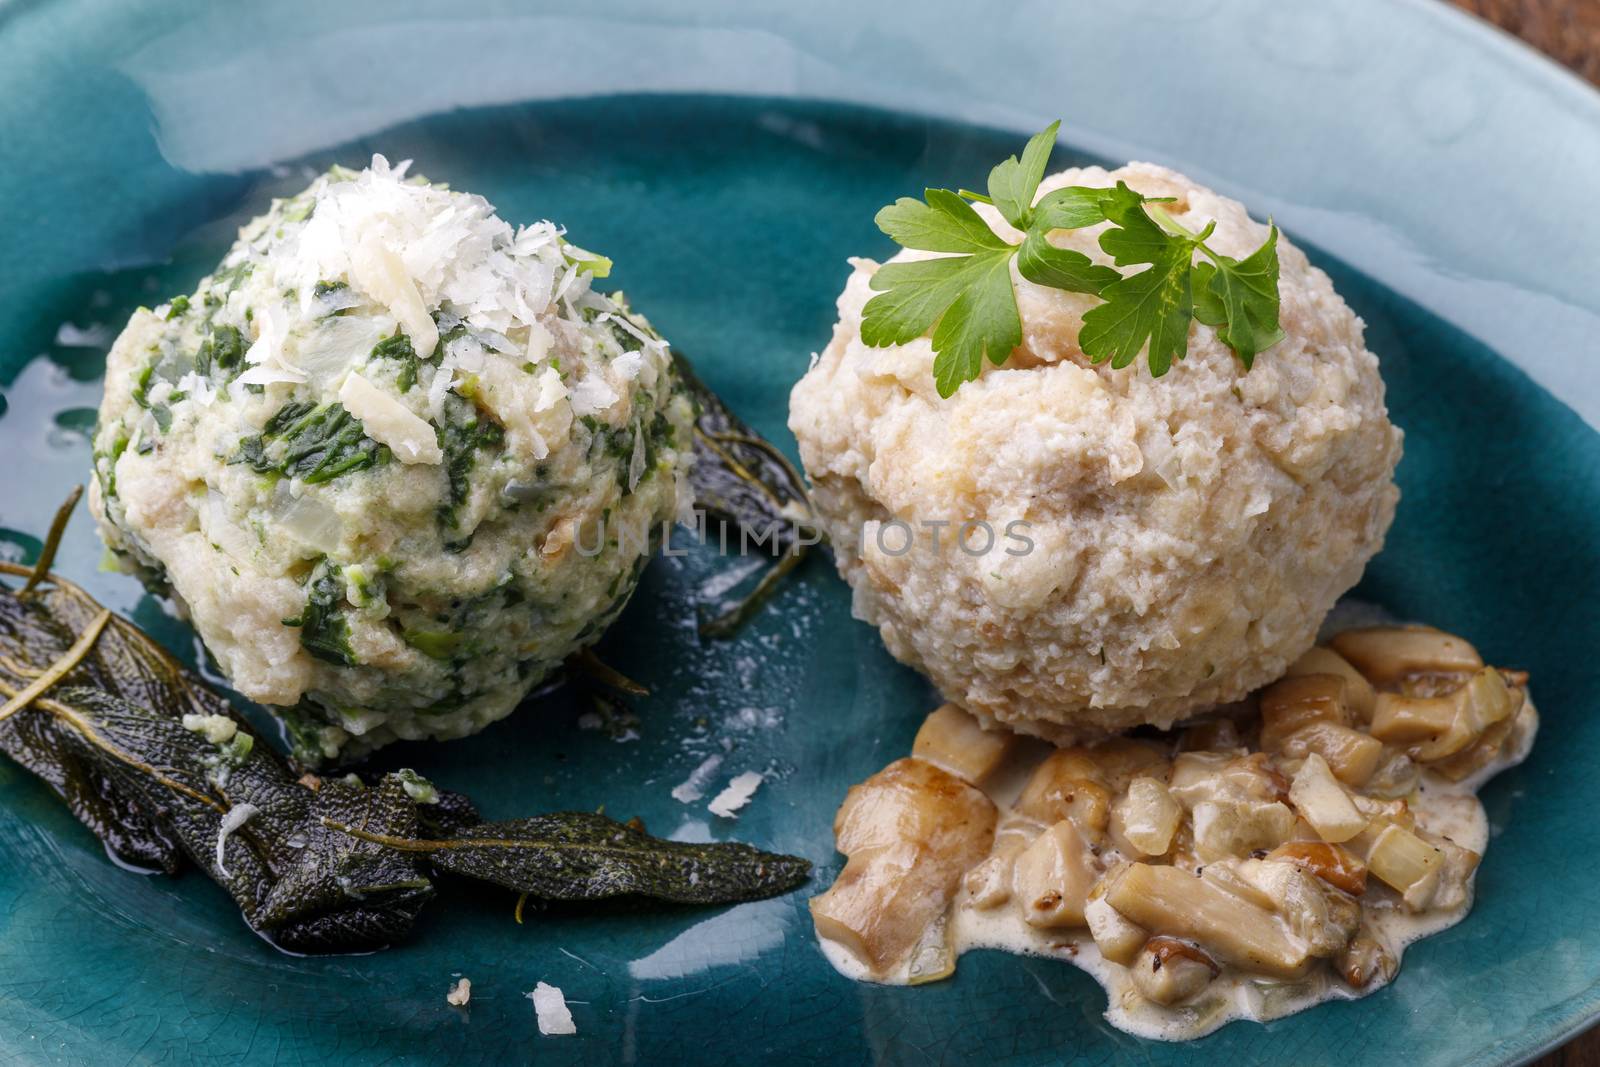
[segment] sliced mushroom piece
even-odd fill
[[[1013,891],[1025,921],[1032,927],[1050,929],[1085,926],[1084,907],[1095,879],[1087,846],[1075,823],[1070,819],[1063,819],[1047,829],[1016,857],[1013,868]]]
[[[930,761],[974,785],[980,785],[999,765],[1014,746],[1016,736],[1007,732],[985,730],[974,717],[956,705],[947,703],[930,714],[919,729],[913,744],[913,756]]]
[[[850,789],[835,818],[836,845],[845,855],[906,841],[923,844],[964,871],[986,853],[992,843],[997,814],[994,804],[978,789],[925,760],[904,757]]]
[[[1381,686],[1413,674],[1432,673],[1471,672],[1483,668],[1483,661],[1475,649],[1465,640],[1432,628],[1418,627],[1378,627],[1343,631],[1329,642],[1333,649],[1376,685]]]
[[[1513,689],[1513,693],[1520,699],[1520,704],[1512,716],[1487,728],[1479,739],[1456,754],[1430,763],[1429,768],[1451,781],[1459,782],[1471,777],[1499,760],[1515,758],[1518,754],[1526,751],[1531,737],[1538,725],[1538,715],[1524,689]]]
[[[1126,966],[1132,964],[1149,937],[1148,932],[1116,911],[1101,895],[1091,898],[1085,905],[1085,922],[1103,957],[1112,962]]]
[[[1136,858],[1159,856],[1167,853],[1183,816],[1183,809],[1160,780],[1142,776],[1131,780],[1126,793],[1112,806],[1110,829],[1112,840],[1117,846]]]
[[[1369,818],[1369,828],[1347,847],[1354,849],[1359,847],[1368,848],[1385,826],[1393,823],[1409,829],[1415,825],[1415,819],[1406,798],[1382,798],[1369,794],[1357,793],[1350,797],[1360,811]]]
[[[1441,852],[1443,859],[1439,869],[1437,882],[1430,897],[1419,905],[1431,909],[1449,911],[1465,906],[1470,902],[1472,878],[1481,860],[1479,853],[1456,844],[1447,838],[1418,829],[1418,836]],[[1407,904],[1414,903],[1409,898]]]
[[[993,842],[996,813],[993,803],[980,791],[930,763],[911,758],[899,760],[850,790],[835,820],[836,846],[850,858],[833,886],[809,902],[818,934],[842,944],[879,976],[895,965],[921,940],[928,926],[943,915],[965,872],[988,852]]]
[[[1117,737],[1100,743],[1089,750],[1099,770],[1099,779],[1113,794],[1125,791],[1129,783],[1136,777],[1151,777],[1165,781],[1170,773],[1170,762],[1166,749],[1153,743],[1137,739]]]
[[[1373,936],[1367,933],[1362,933],[1353,938],[1343,950],[1334,956],[1332,961],[1336,969],[1345,982],[1354,989],[1363,990],[1376,980],[1380,986],[1393,979],[1398,970],[1398,962],[1392,952]]]
[[[1191,998],[1203,991],[1221,971],[1216,962],[1196,945],[1176,938],[1160,936],[1152,938],[1144,945],[1130,969],[1133,984],[1140,994],[1152,1002],[1169,1007]]]
[[[1280,801],[1287,798],[1290,783],[1272,767],[1268,754],[1258,752],[1242,757],[1224,753],[1187,752],[1180,754],[1173,760],[1168,791],[1186,807],[1191,808],[1204,800],[1249,800]]]
[[[1315,722],[1300,728],[1281,740],[1278,754],[1287,759],[1305,759],[1311,752],[1320,755],[1340,781],[1354,788],[1361,788],[1373,777],[1383,757],[1384,746],[1379,740],[1358,730],[1328,722]]]
[[[1367,827],[1369,821],[1358,809],[1333,774],[1325,760],[1318,753],[1310,753],[1295,776],[1290,789],[1290,802],[1324,840],[1336,844],[1350,840]]]
[[[942,916],[947,902],[936,893],[925,893],[917,868],[923,868],[923,877],[932,865],[926,846],[907,841],[853,854],[830,889],[808,901],[817,935],[840,944],[879,977],[888,971],[919,941],[928,925]]]
[[[1346,701],[1347,682],[1340,675],[1312,673],[1286,677],[1260,692],[1261,733],[1260,742],[1262,749],[1271,752],[1280,751],[1284,738],[1312,723],[1328,723],[1348,727],[1353,720]]]
[[[1199,870],[1200,876],[1235,896],[1268,911],[1276,911],[1277,901],[1253,881],[1242,876],[1240,872],[1241,859],[1227,859],[1206,864]]]
[[[1069,816],[1068,807],[1081,814],[1094,811],[1094,805],[1081,806],[1078,784],[1085,781],[1099,786],[1108,807],[1111,795],[1122,792],[1134,777],[1145,776],[1166,780],[1171,766],[1163,750],[1148,742],[1124,738],[1114,738],[1090,748],[1069,747],[1056,750],[1034,771],[1017,802],[1017,809],[1020,813],[1047,823]],[[1099,833],[1105,829],[1104,820],[1079,818],[1080,825]]]
[[[1345,680],[1344,696],[1348,707],[1358,721],[1366,722],[1371,717],[1375,695],[1375,691],[1370,681],[1346,659],[1330,647],[1316,646],[1309,650],[1286,670],[1286,678],[1312,674],[1337,675]]]
[[[1297,865],[1285,862],[1248,860],[1239,864],[1239,874],[1265,892],[1274,901],[1274,909],[1294,934],[1307,944],[1310,954],[1320,957],[1330,956],[1345,947],[1358,929],[1361,913],[1360,905],[1351,897],[1335,889]]]
[[[1450,696],[1426,697],[1415,697],[1393,692],[1380,692],[1377,697],[1373,719],[1370,728],[1371,735],[1383,742],[1401,745],[1409,745],[1444,735],[1452,726],[1457,714],[1454,698]]]
[[[1221,786],[1223,769],[1240,757],[1230,753],[1199,751],[1179,753],[1173,761],[1168,785],[1169,793],[1187,808],[1191,809],[1198,803],[1219,798],[1223,793]]]
[[[1178,745],[1179,751],[1198,751],[1224,752],[1246,748],[1246,742],[1241,733],[1239,724],[1234,719],[1220,716],[1195,723],[1183,729]]]
[[[1451,756],[1468,747],[1491,726],[1514,716],[1521,703],[1521,691],[1509,688],[1498,670],[1483,667],[1452,692],[1441,696],[1421,697],[1386,692],[1379,695],[1371,730],[1373,736],[1387,742],[1410,746],[1411,755],[1419,761],[1430,762]]]
[[[907,981],[909,985],[920,985],[940,980],[954,973],[956,962],[956,954],[951,943],[948,911],[928,925],[911,952],[907,970]]]
[[[1251,903],[1209,881],[1174,867],[1134,863],[1120,871],[1107,887],[1105,899],[1119,914],[1155,933],[1194,940],[1214,958],[1246,970],[1282,978],[1299,978],[1307,972],[1310,961],[1306,945],[1289,932],[1274,913]]]
[[[1359,896],[1366,891],[1367,866],[1347,848],[1323,842],[1291,841],[1279,846],[1265,857],[1270,860],[1296,864],[1334,887],[1354,896]]]
[[[1012,873],[1015,859],[1034,838],[1037,831],[1009,825],[998,832],[990,854],[966,873],[962,881],[971,905],[978,910],[989,910],[1004,904],[1012,898]]]
[[[1019,814],[1048,825],[1070,817],[1091,840],[1101,840],[1108,826],[1111,794],[1099,776],[1099,770],[1088,750],[1077,748],[1064,748],[1058,750],[1040,764],[1030,777],[1015,806]]]
[[[1429,769],[1452,782],[1460,782],[1467,779],[1503,756],[1514,727],[1514,719],[1506,719],[1489,727],[1478,739],[1457,753],[1430,763]]]
[[[1499,670],[1484,667],[1450,697],[1455,707],[1455,717],[1444,735],[1419,744],[1413,752],[1414,758],[1426,763],[1452,756],[1466,748],[1484,734],[1489,727],[1512,718],[1520,707],[1522,699],[1521,691],[1509,688]]]

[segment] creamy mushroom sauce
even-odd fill
[[[921,984],[951,975],[957,958],[969,949],[986,948],[1062,960],[1090,973],[1108,992],[1107,1020],[1119,1029],[1143,1037],[1175,1041],[1199,1038],[1236,1019],[1271,1020],[1335,999],[1356,999],[1379,989],[1396,975],[1405,947],[1462,921],[1472,905],[1475,857],[1453,893],[1442,887],[1436,894],[1447,906],[1408,907],[1400,893],[1373,875],[1359,896],[1330,891],[1360,908],[1356,935],[1376,942],[1382,963],[1370,964],[1363,984],[1354,985],[1339,973],[1346,955],[1310,953],[1309,968],[1299,977],[1275,977],[1218,960],[1215,975],[1197,992],[1166,1007],[1146,997],[1136,985],[1132,967],[1111,961],[1084,923],[1048,928],[1028,922],[1015,869],[1016,846],[1004,857],[1011,834],[1033,844],[1051,828],[1025,812],[1029,782],[1057,749],[1032,739],[1005,737],[998,755],[967,757],[964,745],[993,739],[951,704],[935,712],[918,736],[917,756],[957,777],[974,774],[995,811],[993,838],[981,861],[965,867],[958,886],[906,953],[876,968],[861,945],[888,938],[881,929],[857,922],[857,942],[828,926],[829,899],[850,881],[850,865],[832,889],[811,902],[824,955],[840,973],[855,980],[900,985]],[[1482,730],[1462,751],[1481,745],[1475,768],[1456,781],[1420,762],[1414,787],[1402,797],[1414,827],[1482,857],[1488,841],[1488,822],[1476,791],[1497,773],[1522,761],[1530,751],[1539,721],[1521,674],[1497,672],[1518,702],[1495,737]],[[1125,854],[1128,841],[1083,828],[1089,851],[1090,902],[1129,860],[1145,859],[1164,866],[1185,858],[1192,872],[1207,866],[1193,856],[1193,809],[1186,804],[1171,853],[1158,857]],[[1202,738],[1218,736],[1217,722],[1229,722],[1240,736],[1259,742],[1261,721],[1257,703],[1272,686],[1237,708],[1223,709],[1216,720],[1148,738],[1175,757]],[[1405,679],[1387,679],[1376,690],[1396,705],[1415,695],[1449,694],[1462,676],[1422,670]],[[880,880],[899,908],[912,898],[904,895],[926,868],[927,850],[913,863]],[[1284,757],[1280,747],[1267,763],[1286,779],[1293,779],[1305,760]],[[994,903],[994,880],[982,877],[984,864],[999,864],[1003,901]],[[1290,840],[1318,839],[1299,810]],[[1260,847],[1235,858],[1210,859],[1226,869],[1269,851]],[[870,862],[886,842],[881,835],[856,852]],[[1176,938],[1208,960],[1204,942],[1180,933]],[[1384,761],[1419,744],[1386,743]],[[860,918],[845,903],[834,915],[847,924]],[[855,789],[865,788],[912,760],[902,760]],[[841,851],[866,839],[858,829],[850,842],[841,834]],[[1137,935],[1172,940],[1165,930],[1149,928]],[[1387,728],[1355,717],[1361,732]],[[912,825],[897,813],[891,835]],[[1354,855],[1371,848],[1359,839],[1349,842]],[[953,758],[940,759],[941,732]],[[839,810],[838,834],[854,797]],[[1361,790],[1345,785],[1352,799],[1364,799]],[[1366,633],[1407,632],[1388,627]],[[1475,658],[1469,645],[1449,637]],[[1278,915],[1292,929],[1294,916]],[[1289,673],[1306,671],[1304,660]]]

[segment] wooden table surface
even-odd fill
[[[1451,0],[1456,6],[1494,23],[1572,69],[1596,85],[1600,85],[1600,0]],[[1536,1061],[1535,1067],[1600,1067],[1600,1028],[1595,1028],[1576,1038],[1565,1046]]]

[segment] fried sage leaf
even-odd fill
[[[27,590],[0,589],[0,749],[46,782],[119,861],[172,874],[189,862],[230,893],[250,927],[284,949],[299,952],[348,952],[381,948],[407,936],[434,890],[433,875],[446,871],[549,899],[586,900],[626,893],[670,901],[719,904],[785,892],[806,880],[809,864],[740,845],[682,845],[655,839],[595,814],[559,814],[495,824],[482,823],[472,802],[405,771],[375,780],[297,778],[224,699],[129,621],[110,615],[79,587],[53,574],[37,580],[27,568],[0,562],[0,573],[31,578]]]
[[[695,399],[697,414],[694,434],[696,461],[690,473],[697,504],[710,519],[749,531],[753,545],[787,551],[798,543],[817,544],[811,510],[802,478],[781,452],[742,421],[696,376],[686,358],[674,352],[675,368],[688,393]]]
[[[324,781],[316,791],[307,815],[287,839],[297,854],[262,898],[259,923],[273,932],[273,940],[297,952],[347,951],[350,943],[385,945],[404,937],[435,890],[422,859],[327,829],[329,820],[360,827],[364,833],[402,834],[417,832],[417,808],[397,775],[389,775],[372,787],[345,780]]]
[[[731,412],[695,374],[686,357],[673,352],[676,371],[695,402],[697,414],[694,433],[696,459],[690,475],[696,496],[696,505],[710,521],[735,530],[741,551],[769,551],[777,560],[749,594],[699,627],[703,637],[728,637],[737,631],[760,607],[788,573],[798,565],[810,547],[825,540],[815,520],[802,476],[781,452]]]
[[[801,884],[809,875],[809,864],[802,859],[765,852],[740,843],[698,844],[665,841],[596,813],[566,812],[460,828],[446,839],[410,839],[372,834],[347,827],[337,827],[346,833],[402,851],[426,854],[435,869],[492,883],[546,900],[591,900],[622,896],[639,896],[680,903],[711,903],[771,896]]]

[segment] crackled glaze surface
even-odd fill
[[[8,234],[0,264],[0,448],[10,460],[0,501],[0,551],[27,559],[65,485],[85,477],[104,346],[136,304],[190,288],[269,195],[303,186],[308,168],[384,152],[493,200],[511,218],[562,218],[577,242],[615,253],[618,284],[740,413],[783,444],[787,389],[826,339],[847,254],[888,250],[870,224],[876,207],[925,183],[969,184],[1059,110],[1070,120],[1061,165],[1145,157],[1179,165],[1290,229],[1364,318],[1408,442],[1399,518],[1360,595],[1470,636],[1489,658],[1535,672],[1546,730],[1531,760],[1484,791],[1495,842],[1479,876],[1480,905],[1465,923],[1414,948],[1389,990],[1265,1026],[1231,1025],[1197,1047],[1218,1060],[1314,1063],[1401,1057],[1414,1064],[1512,1061],[1582,1024],[1600,1000],[1600,892],[1594,879],[1600,783],[1580,771],[1600,748],[1592,606],[1600,592],[1600,438],[1495,352],[1516,359],[1592,417],[1595,377],[1573,371],[1600,312],[1600,217],[1554,211],[1527,171],[1600,185],[1600,104],[1474,30],[1408,4],[1361,3],[1298,14],[1269,4],[1188,5],[1186,31],[1158,41],[1138,27],[1152,4],[1101,11],[1037,4],[969,30],[953,17],[896,25],[892,10],[839,3],[769,12],[745,2],[669,16],[622,2],[592,16],[464,3],[445,16],[403,6],[204,9],[79,1],[0,7],[0,231]],[[922,990],[863,988],[840,979],[820,956],[800,894],[722,911],[531,916],[517,927],[509,898],[450,896],[405,948],[367,957],[292,960],[263,947],[203,879],[146,880],[120,872],[42,789],[8,764],[0,771],[0,1063],[245,1062],[845,1063],[1173,1061],[1198,1050],[1148,1045],[1106,1027],[1092,979],[1051,962],[975,952],[954,981]],[[652,688],[633,742],[577,727],[581,710],[561,695],[466,741],[385,752],[383,764],[411,763],[443,785],[470,788],[493,817],[558,806],[638,813],[657,834],[741,838],[815,859],[818,891],[838,871],[828,827],[843,791],[906,748],[933,694],[849,616],[847,591],[820,559],[735,643],[700,645],[690,598],[723,565],[701,552],[654,567],[600,653]],[[183,652],[194,638],[127,579],[95,571],[100,551],[80,520],[60,564]],[[1140,45],[1185,52],[1170,84],[1101,91]],[[566,992],[579,1035],[542,1039],[526,994],[541,980]],[[735,824],[708,814],[707,798],[745,769],[771,773]],[[960,43],[1011,57],[979,89],[955,75]],[[1008,133],[791,98],[828,97],[1002,125]],[[725,759],[704,800],[685,806],[669,795],[713,751]],[[529,102],[645,89],[755,92],[764,99],[672,96]],[[444,1004],[456,971],[474,981],[468,1010]],[[437,56],[471,46],[482,62],[452,68]],[[527,61],[554,38],[552,66]]]

